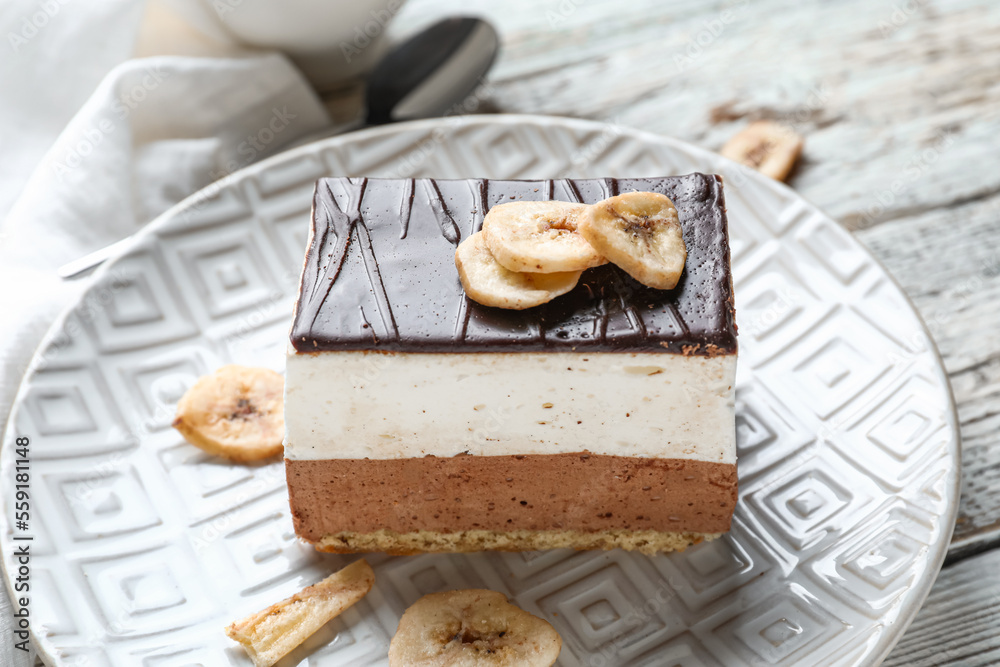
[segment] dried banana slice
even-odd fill
[[[269,667],[302,643],[322,626],[364,597],[374,584],[374,573],[365,560],[359,560],[314,585],[308,587],[286,599],[230,625],[225,631],[228,636],[241,644],[257,667]]]
[[[208,452],[237,462],[247,462],[273,457],[281,452],[284,433],[283,404],[283,379],[281,375],[268,369],[228,365],[209,375],[203,376],[182,396],[172,425],[191,443]]]
[[[389,648],[389,667],[474,666],[497,665],[527,667],[549,667],[557,660],[563,640],[549,623],[511,604],[502,593],[486,590],[461,590],[426,595],[409,607],[403,615]]]
[[[508,270],[497,262],[487,246],[482,232],[478,232],[464,240],[456,249],[455,260],[461,281],[468,297],[483,305],[509,309],[521,310],[543,304],[575,288],[582,271],[549,273],[521,273]]]
[[[661,194],[649,192],[630,192],[606,199],[591,206],[579,217],[579,230],[595,249],[642,284],[659,289],[671,289],[676,286],[686,261],[686,249],[676,209],[670,199]]]
[[[577,217],[588,207],[583,204],[555,201],[520,201],[497,205],[490,209],[483,222],[483,231],[487,245],[497,262],[509,270],[518,272],[547,273],[584,270],[607,262],[577,231]]]
[[[770,121],[755,121],[729,140],[719,153],[723,156],[755,169],[776,180],[783,181],[791,171],[803,147],[803,138],[789,127]]]

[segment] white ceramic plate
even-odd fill
[[[227,623],[273,603],[353,559],[316,553],[293,536],[280,462],[249,468],[205,456],[169,427],[175,402],[195,378],[229,361],[281,369],[294,289],[301,264],[314,179],[331,175],[527,178],[633,176],[718,172],[726,177],[741,348],[737,396],[740,498],[730,535],[679,554],[651,558],[619,551],[371,557],[378,584],[367,598],[325,628],[283,664],[334,665],[384,664],[389,640],[404,609],[424,593],[459,587],[488,587],[508,594],[522,607],[551,621],[565,640],[560,665],[874,664],[884,657],[922,603],[940,567],[953,526],[958,499],[959,449],[955,413],[944,373],[927,333],[903,294],[871,256],[825,215],[784,186],[682,142],[629,129],[575,120],[521,116],[480,116],[402,124],[341,136],[294,150],[247,169],[187,200],[151,224],[122,255],[102,267],[88,295],[55,326],[22,386],[2,451],[2,541],[7,586],[13,587],[15,538],[33,534],[31,615],[35,640],[47,662],[70,665],[250,665],[246,655],[221,633]],[[13,526],[14,437],[30,438],[32,514],[27,532]]]

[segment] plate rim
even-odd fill
[[[361,129],[321,139],[288,149],[235,171],[199,189],[157,216],[138,230],[89,276],[79,292],[81,298],[112,270],[117,262],[143,244],[193,203],[208,198],[249,178],[283,163],[341,144],[410,132],[417,133],[470,125],[531,125],[542,128],[558,126],[593,132],[612,128],[643,143],[667,145],[674,149],[693,153],[706,160],[728,164],[759,187],[774,188],[799,200],[831,222],[837,234],[877,266],[906,304],[929,343],[929,348],[922,353],[932,355],[934,371],[944,388],[948,404],[945,413],[949,428],[946,512],[940,516],[949,520],[928,558],[928,567],[918,590],[910,587],[890,631],[883,632],[865,657],[865,664],[878,665],[883,661],[903,636],[926,600],[943,567],[951,541],[960,506],[962,471],[962,438],[954,392],[938,347],[921,314],[895,277],[872,251],[819,207],[784,183],[773,180],[711,151],[677,138],[618,123],[554,115],[502,114],[457,115],[401,122]],[[0,473],[5,480],[11,469],[8,443],[16,437],[15,416],[22,407],[32,377],[42,364],[42,353],[58,336],[69,316],[79,303],[78,299],[60,312],[40,340],[19,382],[0,441]],[[13,607],[16,600],[8,570],[8,543],[13,548],[12,529],[5,495],[0,497],[0,568],[4,587]],[[56,665],[58,648],[43,640],[29,627],[30,643],[44,664]]]

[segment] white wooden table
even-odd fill
[[[934,336],[949,373],[959,410],[964,451],[962,501],[948,562],[923,610],[887,661],[887,665],[991,665],[1000,663],[1000,156],[1000,2],[903,0],[671,2],[652,0],[518,0],[473,4],[463,0],[408,0],[395,23],[408,31],[448,15],[482,15],[501,32],[503,51],[491,75],[493,111],[552,114],[608,121],[666,134],[715,150],[750,120],[767,117],[789,123],[807,138],[803,159],[788,183],[839,221],[881,259],[919,309]]]

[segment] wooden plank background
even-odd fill
[[[806,137],[805,153],[789,184],[842,223],[884,263],[916,305],[934,335],[951,380],[961,419],[964,476],[961,508],[947,565],[925,607],[887,663],[893,665],[986,665],[1000,662],[1000,299],[1000,2],[961,0],[807,1],[781,0],[735,0],[722,2],[635,0],[515,0],[475,4],[460,0],[409,0],[391,30],[408,32],[445,16],[480,15],[491,21],[501,34],[503,51],[491,75],[490,109],[500,112],[554,114],[608,121],[669,135],[715,150],[750,120],[770,117],[790,124]]]

